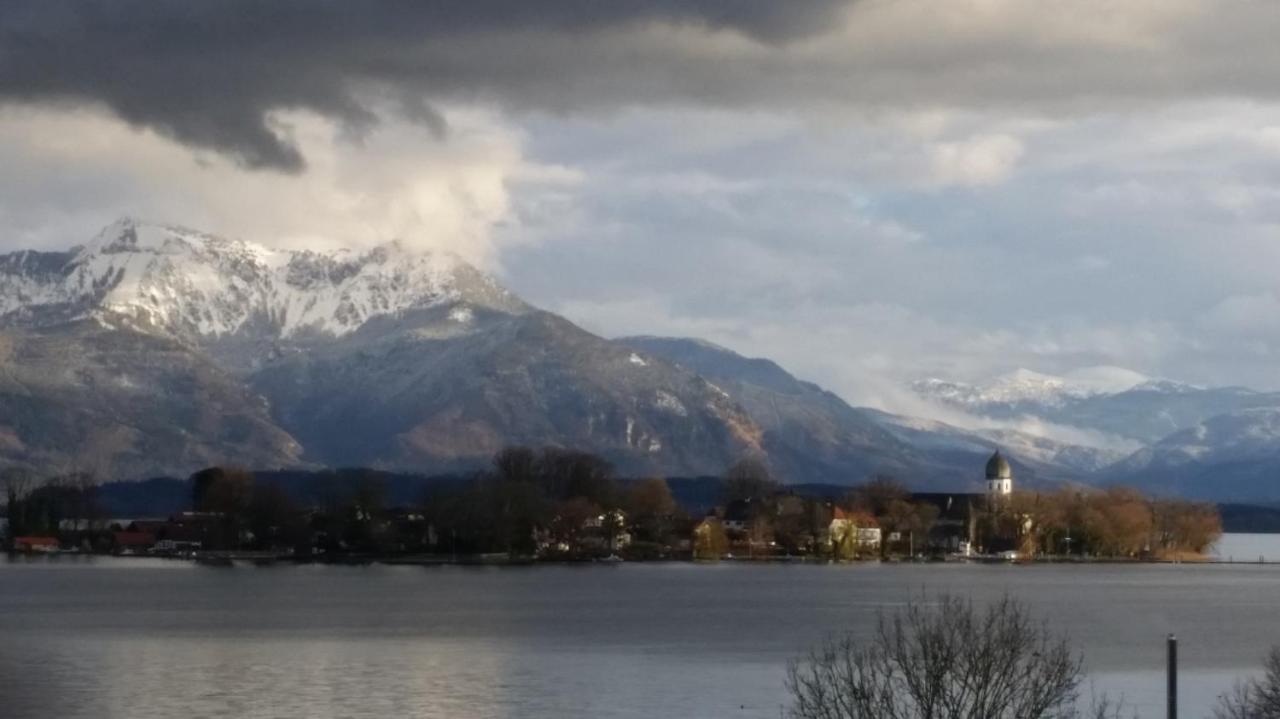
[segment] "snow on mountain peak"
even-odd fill
[[[1063,376],[1051,375],[1021,368],[976,385],[931,378],[915,382],[911,385],[918,394],[952,404],[967,406],[1002,404],[1033,403],[1048,406],[1059,406],[1067,400],[1120,392],[1151,382],[1150,378],[1134,371],[1116,367],[1099,366],[1082,368],[1070,372]]]
[[[123,219],[108,226],[87,244],[65,253],[42,253],[38,263],[17,252],[0,259],[0,317],[29,316],[46,310],[72,316],[104,311],[130,318],[138,325],[196,337],[219,337],[250,328],[268,328],[282,338],[314,332],[342,336],[373,317],[458,301],[471,294],[509,304],[519,303],[490,279],[453,254],[414,250],[395,240],[363,251],[284,251],[177,227]]]

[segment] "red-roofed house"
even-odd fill
[[[59,548],[59,542],[56,537],[44,536],[20,536],[14,538],[13,542],[14,550],[20,552],[30,552],[49,553],[56,552]]]
[[[881,531],[874,517],[866,513],[846,510],[836,505],[833,510],[831,523],[828,528],[828,541],[833,557],[840,559],[851,559],[863,555],[879,552],[881,540]]]

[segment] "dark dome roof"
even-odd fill
[[[1005,479],[1012,478],[1012,470],[1008,461],[1003,457],[999,451],[996,451],[987,462],[985,473],[987,479]]]

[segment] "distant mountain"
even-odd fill
[[[1125,370],[1105,368],[1059,378],[1023,370],[976,385],[932,379],[913,383],[913,389],[924,398],[981,419],[1017,425],[1026,422],[1040,423],[1064,434],[1090,434],[1096,448],[1048,448],[1054,462],[1074,466],[1083,472],[1081,480],[1095,484],[1127,484],[1162,494],[1174,494],[1216,501],[1280,501],[1280,393],[1262,392],[1240,387],[1207,388],[1150,378]],[[1015,448],[1017,439],[990,434],[1021,457],[1036,457],[1036,447]],[[1126,455],[1115,452],[1124,443],[1146,445]]]
[[[1107,469],[1104,476],[1106,482],[1135,486],[1161,494],[1186,496],[1217,501],[1280,502],[1280,408],[1257,408],[1212,417],[1186,429],[1176,432],[1137,452]]]
[[[1000,447],[1013,455],[1021,479],[1030,486],[1079,478],[1122,456],[1107,451],[1061,443],[1015,431],[969,431],[931,420],[899,416],[872,409],[852,407],[834,394],[811,383],[799,380],[770,360],[748,358],[703,340],[659,337],[625,337],[618,341],[638,350],[666,358],[705,377],[743,406],[764,430],[763,444],[772,460],[784,467],[801,466],[808,481],[850,484],[876,471],[896,475],[918,488],[977,487],[979,472],[991,452]]]
[[[742,406],[762,430],[761,444],[774,467],[783,476],[801,478],[805,481],[844,484],[858,483],[874,472],[894,473],[925,481],[924,460],[911,445],[900,440],[871,417],[814,384],[798,380],[772,361],[745,357],[706,341],[664,337],[626,337],[617,341],[636,350],[643,362],[659,357],[706,378],[728,398]],[[954,472],[948,470],[946,478],[938,477],[935,481],[955,480]]]
[[[975,488],[985,457],[998,446],[1012,457],[1022,486],[1119,481],[1206,497],[1248,500],[1271,496],[1277,444],[1269,417],[1280,412],[1280,395],[1237,388],[1206,389],[1158,381],[1118,368],[1094,368],[1059,377],[1020,371],[979,386],[932,379],[915,384],[917,392],[938,404],[981,418],[970,428],[850,406],[836,395],[790,374],[768,359],[750,359],[703,341],[652,337],[607,340],[530,305],[460,258],[392,242],[362,251],[281,251],[177,227],[122,219],[69,251],[0,254],[0,464],[26,466],[45,473],[88,470],[110,479],[184,475],[209,464],[234,463],[262,470],[362,466],[415,474],[461,473],[487,465],[493,452],[508,444],[555,445],[589,450],[611,460],[623,475],[715,476],[742,456],[762,458],[784,482],[847,486],[885,472],[923,489]],[[1080,440],[1051,439],[1017,429],[1028,419],[1070,429]],[[1126,443],[1148,445],[1132,457],[1116,453]]]
[[[932,378],[916,381],[912,386],[917,393],[925,397],[948,405],[969,409],[983,414],[995,411],[1016,412],[1018,408],[1061,407],[1073,401],[1101,394],[1107,394],[1127,390],[1151,381],[1146,376],[1123,368],[1096,367],[1081,370],[1068,377],[1049,375],[1026,369],[1019,369],[978,385]]]
[[[965,429],[934,420],[885,413],[874,410],[864,410],[876,417],[883,426],[921,449],[942,457],[951,457],[946,463],[962,462],[959,453],[963,453],[965,463],[972,454],[989,453],[997,448],[1012,458],[1021,479],[1040,479],[1046,482],[1087,481],[1089,476],[1127,455],[1122,451],[1070,443],[1011,429],[993,428]]]
[[[1116,381],[1083,381],[1067,377],[1056,377],[1022,370],[981,385],[975,385],[932,379],[915,382],[912,387],[917,394],[940,405],[991,419],[1013,420],[1030,417],[1054,424],[1090,430],[1108,436],[1149,443],[1218,415],[1254,408],[1280,407],[1280,394],[1259,392],[1239,387],[1205,388],[1163,380],[1152,380],[1126,370],[1107,368],[1107,374]]]

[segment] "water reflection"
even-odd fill
[[[1099,689],[1123,689],[1130,704],[1155,717],[1161,705],[1163,636],[1175,630],[1182,640],[1186,716],[1202,716],[1215,695],[1260,659],[1271,642],[1280,641],[1280,566],[1048,566],[884,565],[835,566],[651,565],[510,569],[370,567],[298,567],[207,569],[181,563],[102,559],[89,563],[0,563],[0,693],[7,717],[371,717],[404,716],[441,717],[778,717],[785,661],[833,629],[869,632],[878,610],[945,589],[984,600],[1010,592],[1032,605],[1085,651]]]

